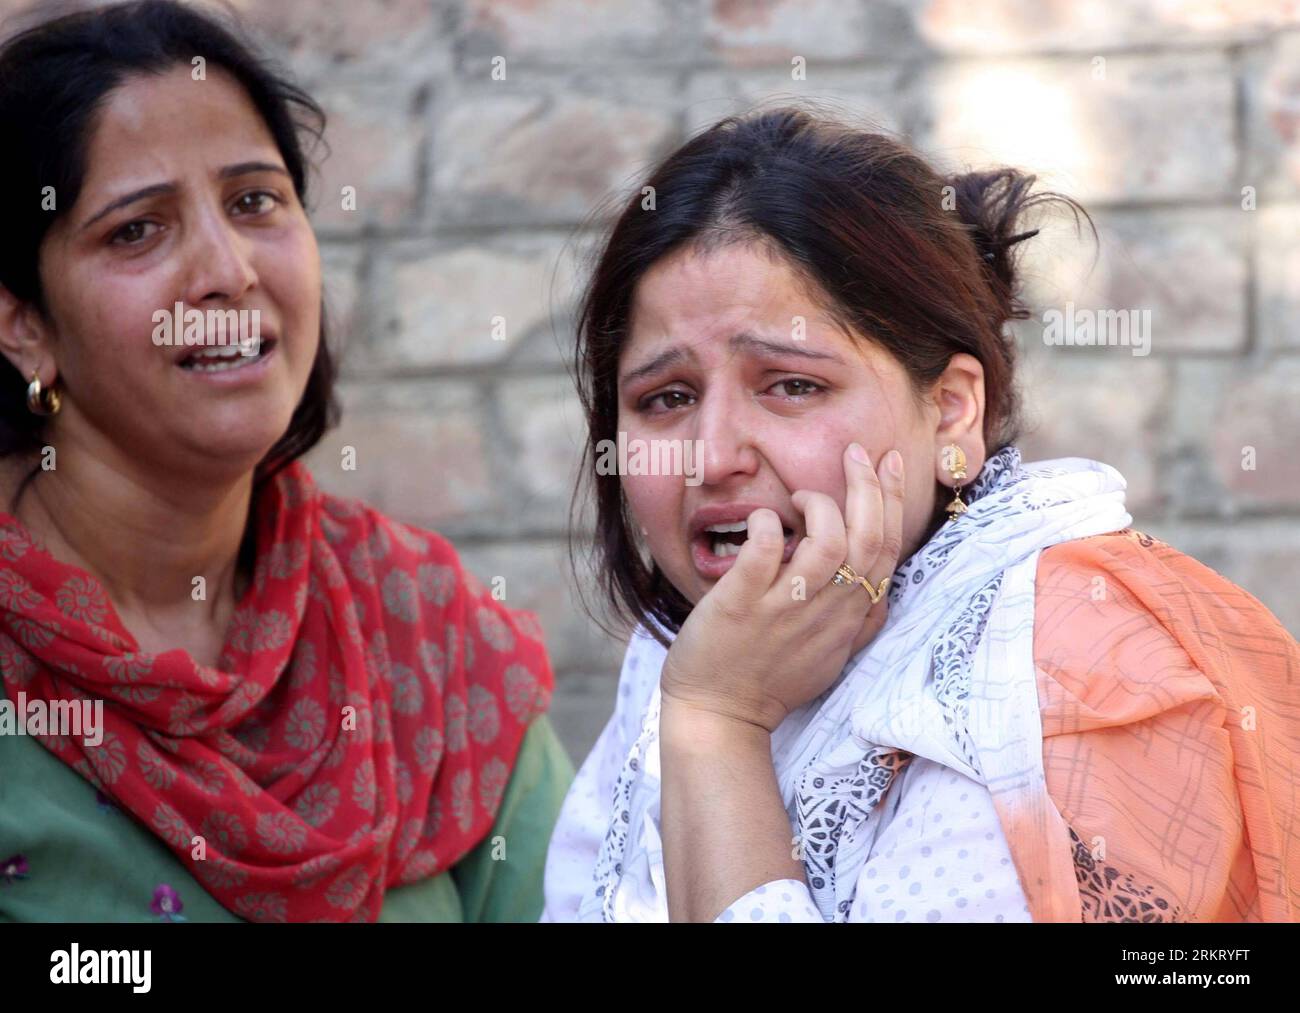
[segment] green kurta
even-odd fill
[[[125,811],[98,803],[96,788],[29,736],[0,735],[0,864],[19,853],[27,858],[29,876],[6,883],[0,867],[0,921],[80,921],[142,922],[160,919],[149,909],[158,885],[167,884],[179,894],[186,921],[242,921],[215,901],[160,840]],[[427,880],[387,890],[379,921],[393,922],[536,921],[543,909],[543,866],[550,836],[574,770],[547,717],[535,718],[524,738],[490,833],[452,869]]]

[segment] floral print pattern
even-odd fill
[[[93,747],[75,736],[46,735],[44,747],[150,828],[227,910],[254,921],[368,921],[377,917],[386,888],[443,872],[471,850],[491,827],[527,726],[548,707],[553,680],[535,618],[506,608],[462,568],[453,548],[438,535],[397,524],[363,504],[322,493],[300,460],[282,471],[258,493],[255,576],[232,618],[217,666],[201,666],[183,650],[143,653],[94,576],[54,558],[18,519],[0,512],[0,676],[7,692],[47,701],[103,699],[103,740]],[[156,889],[150,909],[161,919],[181,921],[182,899],[164,883]],[[6,862],[6,884],[28,874],[22,855]]]

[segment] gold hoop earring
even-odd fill
[[[948,521],[954,520],[960,515],[967,511],[967,506],[961,497],[962,482],[967,478],[965,454],[957,444],[949,444],[944,449],[942,455],[942,465],[950,474],[954,482],[954,500],[946,506],[946,510],[949,515]]]
[[[58,391],[52,387],[42,390],[38,372],[34,370],[27,391],[27,408],[34,414],[42,416],[50,416],[58,413],[61,408],[61,397]]]

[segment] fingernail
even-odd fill
[[[901,477],[902,473],[902,461],[901,454],[896,450],[892,450],[885,456],[885,468],[890,475],[896,478]]]
[[[849,447],[850,457],[859,463],[865,465],[869,465],[869,458],[864,448],[858,442],[852,442]]]

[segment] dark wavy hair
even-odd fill
[[[222,67],[244,87],[274,138],[300,201],[306,206],[309,163],[302,143],[306,137],[322,143],[326,117],[320,106],[251,43],[231,10],[201,10],[172,0],[138,1],[92,8],[78,3],[39,6],[17,17],[18,22],[38,19],[0,44],[0,128],[8,153],[0,162],[0,192],[12,195],[0,257],[0,285],[48,318],[48,308],[39,273],[39,248],[52,224],[76,203],[85,179],[87,154],[96,116],[109,94],[133,75],[162,74],[201,55],[209,67]],[[255,488],[309,450],[339,418],[334,390],[337,368],[326,340],[325,307],[322,299],[320,343],[305,390],[285,432],[259,463],[255,473]],[[47,420],[26,410],[26,379],[7,360],[0,368],[0,456],[33,451],[44,443]],[[57,210],[43,210],[38,196],[47,185],[58,194]],[[39,468],[28,474],[14,495],[15,503]]]
[[[641,186],[621,210],[599,254],[578,314],[574,369],[589,432],[571,516],[580,517],[587,492],[594,490],[596,538],[585,552],[614,619],[677,632],[693,606],[639,550],[619,475],[597,475],[594,466],[601,441],[617,439],[617,366],[628,332],[634,289],[653,264],[687,245],[703,251],[732,243],[759,242],[774,250],[830,301],[825,308],[835,321],[886,349],[904,367],[919,403],[958,352],[969,353],[983,365],[986,406],[984,436],[990,455],[1017,440],[1020,429],[1020,397],[1015,384],[1016,344],[1003,327],[1030,314],[1019,298],[1015,261],[1020,223],[1029,207],[1057,202],[1093,223],[1085,210],[1068,196],[1032,190],[1037,177],[1009,168],[944,177],[901,141],[797,108],[781,108],[725,119],[686,142],[654,168],[643,185],[654,188],[655,207],[644,208]],[[931,537],[946,517],[940,496],[925,538]],[[574,573],[582,587],[577,539],[570,542]]]

